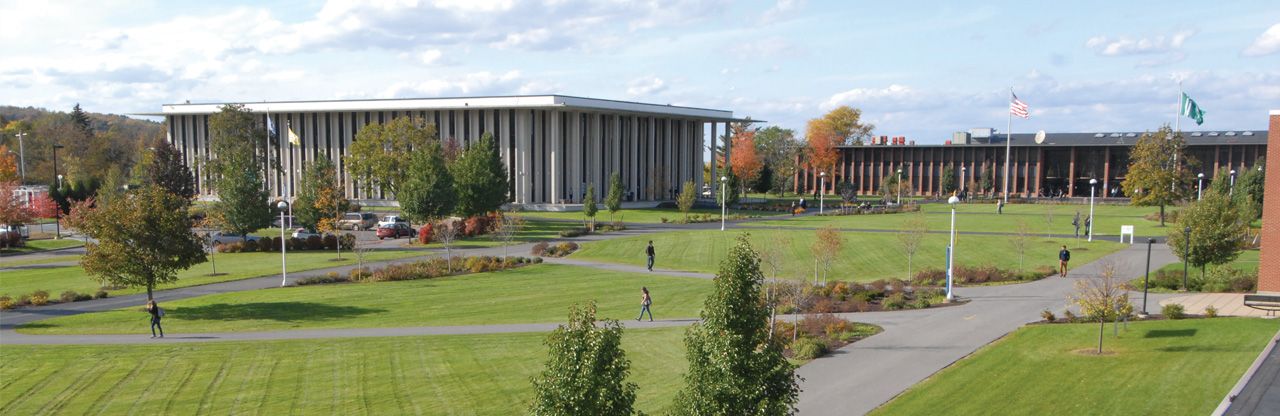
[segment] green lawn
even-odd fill
[[[540,373],[546,357],[545,333],[405,337],[185,344],[52,346],[6,345],[0,361],[0,413],[12,415],[45,414],[367,414],[376,415],[407,414],[451,415],[458,414],[524,414],[533,395],[530,379]],[[665,414],[681,384],[686,365],[682,341],[683,328],[627,330],[622,344],[632,365],[629,380],[638,385],[636,408],[651,414]]]
[[[71,254],[65,255],[58,255],[39,258],[30,258],[23,256],[6,256],[0,257],[0,267],[11,267],[37,265],[68,262],[78,262],[81,255]]]
[[[644,248],[648,240],[654,240],[657,268],[714,273],[720,261],[741,231],[698,230],[659,233],[587,243],[572,256],[583,259],[638,265],[645,264]],[[844,249],[833,265],[828,278],[832,280],[868,281],[883,278],[906,278],[907,260],[895,233],[873,232],[844,232]],[[812,279],[814,270],[813,257],[810,250],[815,238],[815,230],[755,229],[748,231],[758,250],[766,245],[780,247],[784,260],[780,277],[806,279]],[[1019,259],[1005,236],[959,235],[957,239],[956,263],[960,265],[993,265],[1009,269],[1017,268]],[[1026,254],[1024,267],[1030,269],[1043,265],[1056,267],[1058,251],[1062,243],[1072,245],[1073,265],[1081,265],[1127,246],[1113,242],[1098,241],[1077,245],[1073,239],[1034,239]],[[913,270],[918,271],[926,267],[944,268],[947,238],[945,234],[927,234],[913,261]]]
[[[1010,204],[1005,207],[1003,215],[997,215],[994,203],[959,203],[957,207],[956,228],[961,231],[1016,232],[1019,220],[1025,221],[1032,233],[1060,236],[1074,235],[1074,228],[1071,223],[1076,211],[1081,213],[1081,233],[1084,233],[1083,223],[1089,212],[1089,205]],[[1121,225],[1134,225],[1136,236],[1166,236],[1168,227],[1160,227],[1158,221],[1150,221],[1143,218],[1146,214],[1158,211],[1158,207],[1141,207],[1106,205],[1096,205],[1095,210],[1095,235],[1118,235]],[[819,227],[829,225],[838,228],[900,230],[912,214],[827,216],[812,216],[757,222],[752,225],[795,227]],[[950,209],[946,203],[921,204],[930,230],[948,230],[950,226]],[[1047,215],[1050,211],[1054,215],[1050,224]],[[813,204],[810,211],[815,213],[817,204]]]
[[[0,253],[5,255],[19,253],[29,253],[68,248],[84,246],[84,241],[70,238],[54,239],[34,239],[25,241],[25,246],[0,250]]]
[[[878,415],[933,415],[944,409],[947,415],[1059,415],[1082,414],[1203,415],[1213,410],[1277,331],[1278,324],[1270,320],[1238,318],[1134,322],[1117,339],[1107,327],[1103,350],[1115,353],[1101,356],[1081,354],[1075,351],[1096,349],[1097,324],[1035,325],[1026,327],[986,347],[922,382],[872,413]]]
[[[634,223],[662,223],[661,218],[666,218],[671,221],[683,218],[683,214],[677,209],[643,208],[636,208],[632,209],[623,209],[613,219],[620,221]],[[571,211],[569,212],[526,212],[521,214],[530,218],[543,218],[565,220],[584,220],[585,216],[581,211]],[[731,210],[729,212],[731,218],[734,214],[748,216],[773,216],[785,214],[776,212],[753,210]],[[690,211],[690,215],[699,214],[710,214],[718,221],[722,210],[711,208],[695,208]],[[607,223],[610,219],[608,211],[602,207],[596,216],[597,223]]]
[[[198,285],[275,274],[280,273],[280,253],[222,253],[215,255],[218,276],[210,276],[213,266],[209,261],[178,273],[178,282],[159,286],[158,290]],[[17,271],[5,271],[0,274],[0,294],[15,297],[43,289],[55,298],[64,291],[73,290],[82,293],[94,293],[101,285],[78,266],[60,266],[62,267],[34,268]],[[356,263],[352,255],[344,252],[342,261],[334,261],[335,252],[290,252],[288,265],[291,272],[303,271],[352,264]],[[423,255],[422,251],[404,250],[370,251],[365,261],[385,260]],[[126,288],[108,291],[113,295],[118,295],[145,292],[145,288]]]
[[[558,322],[564,320],[568,306],[596,300],[601,318],[632,320],[638,311],[640,287],[648,287],[656,301],[653,308],[658,319],[696,317],[713,286],[710,280],[668,277],[645,274],[606,272],[582,267],[544,264],[511,270],[427,280],[355,284],[314,285],[210,295],[165,304],[165,328],[172,333],[197,332],[233,332],[325,328],[396,327]],[[149,322],[137,306],[114,311],[77,315],[40,321],[25,327],[22,332],[49,334],[95,333],[146,333]]]

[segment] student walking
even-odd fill
[[[1072,225],[1074,226],[1075,232],[1075,237],[1078,239],[1080,236],[1080,231],[1081,223],[1080,212],[1076,211],[1075,215],[1072,221]]]
[[[653,269],[655,258],[655,251],[652,240],[650,240],[645,250],[647,257],[647,268],[650,273]]]
[[[164,315],[164,311],[158,306],[154,300],[149,300],[146,305],[145,309],[151,316],[151,326],[152,338],[156,338],[156,332],[159,328],[159,337],[163,339],[164,333],[161,324],[161,320]]]
[[[1062,277],[1066,277],[1067,272],[1068,264],[1070,260],[1070,251],[1068,250],[1066,245],[1063,245],[1059,253],[1059,259],[1060,263],[1059,270],[1059,275]]]
[[[652,303],[652,299],[649,292],[646,287],[642,287],[642,301],[641,303],[642,307],[640,313],[636,320],[640,321],[642,317],[644,317],[647,312],[649,315],[649,321],[652,323],[653,319],[650,307]]]
[[[1003,208],[1004,204],[1003,200],[997,200],[997,213],[998,215],[1002,215]]]
[[[1085,218],[1084,225],[1085,231],[1085,235],[1087,238],[1091,236],[1091,224],[1092,218],[1093,217],[1089,216]]]

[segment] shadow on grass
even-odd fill
[[[270,320],[284,322],[324,321],[350,318],[374,313],[385,312],[384,309],[367,308],[350,306],[341,306],[308,302],[261,302],[241,304],[217,304],[201,306],[175,308],[167,314],[171,317],[189,320],[233,321],[240,320]]]
[[[1164,338],[1187,337],[1193,337],[1197,333],[1197,329],[1191,329],[1167,330],[1151,330],[1146,332],[1143,338]]]

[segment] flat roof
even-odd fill
[[[190,103],[162,105],[161,112],[139,114],[154,116],[208,114],[216,113],[222,105],[241,104],[252,112],[317,112],[340,111],[397,111],[435,109],[566,108],[686,117],[717,121],[747,121],[733,117],[733,111],[691,107],[558,95],[525,95],[521,96],[495,96],[381,99],[256,102]]]
[[[1035,133],[1013,134],[1012,147],[1057,146],[1133,146],[1146,132],[1083,132],[1081,133],[1047,133],[1044,142],[1040,144],[1035,143]],[[1264,130],[1215,130],[1213,131],[1182,131],[1183,136],[1190,146],[1231,144],[1258,145],[1266,145],[1268,132]],[[959,147],[970,146],[1004,146],[1008,135],[1004,134],[994,134],[989,138],[971,138],[970,144],[924,144],[915,146]],[[863,147],[910,147],[910,145],[864,145]],[[860,147],[858,146],[838,146],[842,147]]]

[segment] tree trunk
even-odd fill
[[[154,281],[153,279],[149,279],[147,285],[147,297],[148,301],[152,301],[153,299],[153,295]]]
[[[1100,356],[1102,353],[1103,339],[1105,327],[1105,318],[1100,318],[1099,320],[1100,324],[1098,342],[1098,348],[1097,352]]]
[[[908,268],[907,279],[909,282],[912,278],[912,267],[913,253],[909,254],[908,255]]]
[[[1165,227],[1165,205],[1161,203],[1160,208],[1160,217],[1161,227]]]

